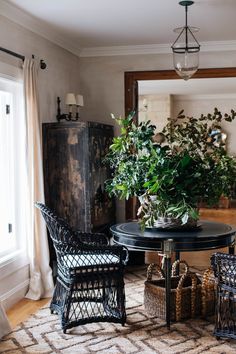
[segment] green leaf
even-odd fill
[[[121,185],[117,185],[116,188],[118,190],[125,191],[127,188],[125,186]]]
[[[189,163],[191,161],[191,157],[189,155],[185,155],[180,161],[182,168],[186,167]]]

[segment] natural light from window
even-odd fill
[[[26,179],[25,150],[25,132],[23,104],[23,90],[22,83],[4,78],[0,78],[0,166],[1,166],[0,181],[0,261],[24,247],[25,242],[24,238],[25,232],[25,212],[24,201],[26,193],[25,184]]]
[[[10,107],[12,107],[13,97],[12,93],[0,91],[0,130],[0,139],[1,143],[0,148],[0,166],[2,171],[0,175],[0,188],[1,192],[0,215],[1,220],[0,225],[0,255],[3,255],[7,252],[16,248],[16,242],[15,233],[13,227],[15,217],[13,205],[14,205],[14,195],[13,191],[14,181],[14,154],[13,147],[14,149],[13,133],[13,116]]]

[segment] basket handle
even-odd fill
[[[176,276],[177,271],[177,267],[181,264],[184,264],[185,267],[184,272],[183,274],[187,274],[185,275],[189,274],[189,267],[186,261],[182,260],[176,260],[172,265],[171,277],[172,276]]]
[[[201,292],[202,296],[202,317],[205,317],[206,315],[207,299],[209,292],[210,294],[211,288],[211,283],[210,278],[214,273],[212,268],[210,266],[204,273],[203,275]]]
[[[150,263],[147,269],[147,281],[151,281],[152,280],[153,270],[155,269],[157,273],[161,278],[165,278],[165,275],[163,269],[159,265],[155,263]],[[185,267],[184,274],[189,274],[189,267],[186,261],[182,260],[177,260],[173,263],[172,267],[171,276],[175,276],[176,275],[177,267],[180,264],[184,264]]]
[[[160,278],[164,278],[164,273],[160,266],[158,264],[152,263],[150,264],[149,265],[147,269],[147,281],[151,281],[152,280],[153,270],[155,269],[157,273],[160,277]]]
[[[196,274],[188,271],[188,272],[183,274],[180,278],[176,291],[176,321],[180,321],[181,319],[182,308],[181,304],[182,296],[182,291],[184,282],[187,277],[190,277],[192,281],[191,284],[191,317],[193,318],[195,314],[196,293],[197,285],[197,278]]]

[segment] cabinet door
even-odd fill
[[[90,168],[90,183],[91,217],[92,225],[95,230],[102,226],[107,224],[111,224],[115,222],[115,207],[114,198],[109,197],[105,190],[105,182],[110,176],[110,171],[107,165],[104,164],[104,159],[112,142],[113,134],[113,127],[108,125],[92,123],[89,126],[89,138],[90,162],[89,160]]]
[[[87,195],[88,166],[88,137],[86,125],[81,123],[49,123],[43,124],[43,145],[44,167],[44,176],[46,204],[57,212],[58,215],[66,219],[73,228],[88,231],[91,219],[90,214],[89,199]]]

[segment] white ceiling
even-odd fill
[[[6,15],[6,7],[13,14],[13,8],[17,7],[15,13],[15,20],[27,27],[31,25],[43,34],[47,32],[49,40],[54,38],[57,43],[78,54],[83,49],[107,47],[165,45],[169,47],[177,37],[173,29],[184,25],[184,8],[178,4],[179,0],[79,0],[1,0],[0,7],[1,14]],[[216,42],[235,41],[236,35],[235,17],[236,13],[236,0],[195,0],[194,5],[189,8],[189,25],[199,27],[200,31],[196,34],[199,42]],[[33,20],[38,25],[33,26]]]

